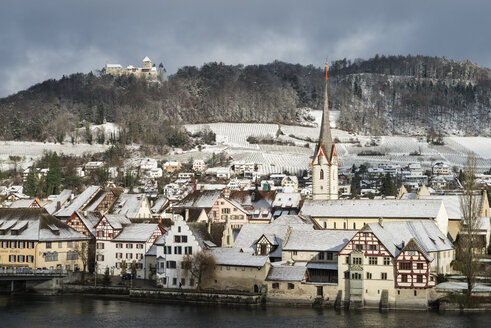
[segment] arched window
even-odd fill
[[[320,180],[323,180],[324,178],[324,172],[321,168],[320,173]]]

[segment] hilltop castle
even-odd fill
[[[328,106],[328,64],[326,61],[325,95],[324,106],[319,141],[316,147],[312,164],[312,196],[313,200],[329,200],[338,199],[338,168],[339,164],[334,143],[333,143],[330,126]]]
[[[128,75],[132,74],[137,77],[144,78],[153,79],[157,78],[158,73],[156,67],[153,66],[151,61],[148,56],[143,59],[141,68],[135,67],[129,64],[125,69],[119,64],[112,64],[106,63],[105,69],[107,74],[115,76]]]

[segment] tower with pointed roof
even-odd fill
[[[312,163],[312,196],[313,200],[327,200],[338,199],[338,168],[339,164],[334,143],[332,139],[329,117],[328,106],[328,64],[326,60],[325,95],[324,106],[319,139],[318,143],[316,147]]]

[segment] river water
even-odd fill
[[[313,327],[408,327],[412,328],[425,327],[491,327],[491,313],[474,313],[462,314],[451,312],[440,313],[403,311],[383,313],[369,310],[361,311],[335,311],[331,309],[315,309],[304,307],[290,307],[270,306],[266,308],[243,306],[194,305],[150,302],[141,302],[127,299],[75,296],[54,296],[17,295],[13,296],[0,296],[0,327],[99,327],[104,328],[119,327],[162,327],[181,328],[231,327],[235,328],[254,327],[308,328]]]

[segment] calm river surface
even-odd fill
[[[298,328],[321,327],[408,327],[412,328],[425,327],[491,327],[491,313],[480,313],[462,314],[450,312],[443,313],[425,312],[398,312],[380,313],[376,311],[348,312],[325,309],[275,307],[261,308],[241,306],[191,305],[131,301],[122,299],[75,296],[44,296],[28,295],[0,296],[0,327],[99,327],[103,328],[118,327],[169,327],[173,328],[212,327],[230,327],[234,328],[249,327],[293,327]]]

